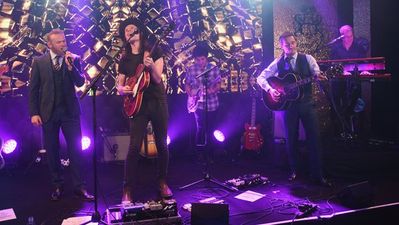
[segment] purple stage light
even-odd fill
[[[85,136],[83,136],[82,139],[81,143],[82,145],[82,149],[83,151],[87,150],[90,146],[91,145],[91,141],[89,137]]]
[[[16,148],[17,146],[17,144],[16,140],[12,139],[8,139],[10,140],[5,141],[3,145],[2,150],[5,154],[9,154],[13,152]]]
[[[171,142],[171,139],[169,135],[167,135],[167,144],[168,146]]]
[[[225,135],[219,130],[215,130],[213,133],[213,134],[217,141],[222,142],[226,141],[225,140]]]

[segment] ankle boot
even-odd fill
[[[162,179],[161,179],[159,183],[159,189],[161,197],[167,199],[172,197],[173,195],[172,191],[170,189],[166,183],[166,181]]]
[[[122,200],[122,204],[127,204],[132,203],[131,190],[130,188],[124,187],[123,190]]]

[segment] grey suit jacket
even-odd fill
[[[36,115],[40,115],[43,123],[47,122],[51,116],[54,108],[55,98],[55,86],[52,62],[49,53],[47,53],[39,57],[33,59],[31,75],[30,74],[29,95],[29,104],[30,116]],[[67,110],[71,115],[76,116],[80,115],[80,107],[74,86],[83,86],[85,79],[81,76],[80,71],[67,71],[66,64],[63,68],[64,83],[63,81],[63,91],[65,99],[65,106]],[[80,70],[80,61],[76,59],[73,63]]]

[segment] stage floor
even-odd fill
[[[299,206],[305,203],[317,204],[317,208],[310,216],[326,218],[353,209],[399,202],[399,180],[393,171],[378,171],[379,175],[368,171],[357,176],[350,167],[352,177],[331,173],[329,177],[334,181],[335,186],[331,188],[320,186],[308,180],[305,172],[299,174],[298,179],[293,182],[287,180],[287,171],[283,153],[277,144],[273,149],[259,155],[251,154],[244,154],[237,157],[233,161],[229,156],[222,153],[217,154],[209,170],[211,177],[223,182],[235,178],[249,174],[258,174],[268,178],[270,182],[240,189],[239,191],[230,191],[210,182],[205,181],[180,191],[179,187],[204,178],[203,174],[204,166],[199,163],[194,155],[186,155],[182,156],[172,153],[170,161],[169,174],[169,184],[173,192],[183,224],[190,224],[191,214],[182,207],[188,203],[195,203],[207,198],[212,197],[222,200],[229,206],[229,224],[265,224],[269,223],[282,224],[290,224],[300,211]],[[56,203],[50,200],[51,187],[46,162],[36,163],[26,171],[26,166],[21,166],[14,168],[6,168],[0,171],[0,209],[12,208],[16,215],[17,219],[4,222],[0,224],[26,224],[29,216],[33,216],[37,224],[62,224],[63,220],[70,217],[91,215],[94,209],[94,203],[82,201],[74,197],[67,172],[64,198]],[[107,208],[120,204],[122,188],[123,162],[114,161],[112,162],[99,162],[98,167],[98,210],[103,216]],[[143,159],[140,165],[143,171],[133,192],[134,201],[146,202],[152,200],[159,200],[155,176],[155,160]],[[246,191],[253,191],[263,195],[259,200],[252,202],[241,200],[234,197]],[[86,168],[86,173],[88,190],[93,192],[93,185],[92,164],[88,157]],[[332,154],[336,157],[329,156],[327,165],[334,164],[333,160],[344,158],[336,154]],[[332,219],[323,219],[324,223],[318,224],[331,224]],[[357,152],[358,161],[362,161],[362,152]],[[330,166],[330,170],[336,168]],[[375,224],[382,224],[381,221]]]

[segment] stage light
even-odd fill
[[[85,136],[83,136],[81,142],[82,146],[82,150],[84,151],[88,149],[90,147],[91,143],[91,141],[89,137]]]
[[[16,140],[12,139],[8,139],[10,140],[5,141],[3,145],[2,150],[5,154],[9,154],[13,152],[16,148],[17,146],[17,144]]]
[[[219,130],[215,130],[213,133],[213,134],[217,141],[222,142],[226,141],[225,140],[225,135]]]
[[[168,146],[171,142],[171,139],[169,135],[167,135],[167,144]]]

